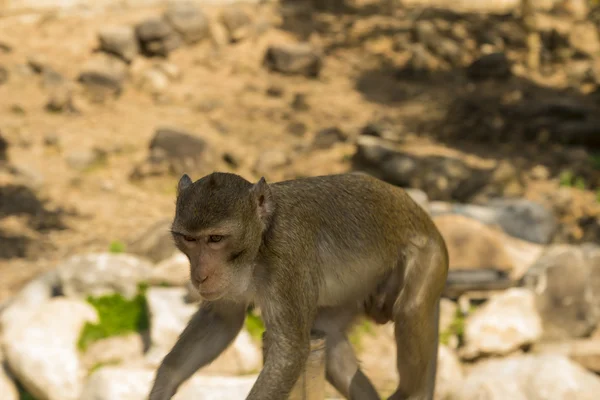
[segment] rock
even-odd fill
[[[461,47],[458,43],[451,39],[447,38],[441,38],[435,46],[435,53],[445,60],[453,66],[460,66],[462,62],[463,55]]]
[[[85,63],[77,80],[92,91],[96,96],[101,97],[108,93],[118,96],[122,91],[124,82],[127,75],[127,64],[118,58],[104,53],[99,53]]]
[[[329,127],[318,131],[315,136],[312,144],[315,149],[328,149],[332,147],[337,143],[347,141],[347,136],[340,128],[336,127]]]
[[[135,32],[139,42],[143,54],[150,57],[154,56],[165,57],[172,51],[180,46],[182,40],[173,27],[163,18],[151,17],[135,26]]]
[[[190,44],[196,43],[210,36],[210,27],[208,17],[191,1],[170,2],[164,15],[164,18],[182,38],[185,43]]]
[[[458,308],[457,304],[455,302],[445,298],[442,298],[440,302],[440,314],[439,331],[444,332],[448,330],[452,324],[455,319]]]
[[[115,336],[99,340],[92,343],[88,346],[85,352],[81,357],[81,362],[84,369],[88,371],[101,365],[114,364],[130,363],[136,360],[142,360],[144,348],[144,343],[141,335],[137,333],[133,333],[125,335]]]
[[[592,337],[591,339],[577,339],[566,341],[542,343],[537,344],[533,347],[532,351],[537,354],[557,354],[565,356],[587,369],[596,373],[600,372],[600,339]]]
[[[598,29],[593,22],[589,21],[574,23],[569,34],[569,41],[571,46],[580,54],[589,57],[594,57],[600,54],[600,39]]]
[[[457,392],[464,379],[464,374],[463,369],[457,356],[451,349],[444,345],[440,345],[438,351],[438,357],[437,372],[435,386],[435,400],[445,400],[454,399],[453,395]]]
[[[82,388],[84,373],[81,367],[76,346],[80,332],[86,322],[98,323],[98,317],[94,308],[82,301],[61,298],[57,298],[40,305],[35,314],[24,324],[18,329],[12,329],[4,334],[4,348],[10,369],[27,390],[37,398],[52,400],[78,400]]]
[[[132,254],[147,258],[155,263],[165,260],[172,256],[178,250],[173,242],[170,230],[173,219],[168,219],[162,219],[141,232],[127,244],[127,251]]]
[[[409,188],[405,188],[406,193],[419,205],[428,213],[429,213],[429,200],[427,195],[424,191],[417,189]]]
[[[150,283],[157,285],[184,286],[190,279],[190,264],[186,255],[178,251],[170,257],[160,262],[153,268],[151,277],[150,278]]]
[[[185,131],[177,129],[163,127],[157,129],[150,143],[150,152],[149,156],[145,162],[134,169],[131,175],[131,179],[140,179],[149,176],[154,176],[170,174],[173,175],[180,175],[184,173],[191,174],[210,162],[211,156],[208,152],[208,143],[203,139]]]
[[[504,53],[500,52],[493,53],[482,56],[473,62],[467,69],[467,73],[468,77],[474,80],[478,80],[491,79],[500,80],[509,78],[512,74],[510,62]]]
[[[117,56],[129,63],[139,54],[139,47],[134,28],[129,26],[109,26],[100,30],[99,35],[100,49],[106,52]]]
[[[167,91],[170,83],[169,77],[162,71],[155,67],[151,67],[143,71],[136,81],[136,85],[139,90],[145,91],[152,94],[161,94]]]
[[[585,400],[595,400],[600,390],[600,378],[589,372],[563,356],[555,355],[525,355],[511,357],[503,359],[494,359],[482,362],[473,367],[455,394],[455,398],[463,400],[568,400],[572,399]]]
[[[151,274],[152,268],[150,264],[134,256],[127,254],[97,253],[90,253],[70,257],[65,262],[58,266],[57,271],[63,286],[63,291],[66,296],[77,297],[86,297],[90,295],[95,297],[114,293],[118,293],[131,300],[137,293],[139,284],[147,282]]]
[[[7,69],[5,67],[1,66],[0,67],[0,85],[2,85],[6,83],[8,81],[9,77],[9,73]]]
[[[80,400],[144,400],[148,397],[155,375],[155,371],[146,369],[121,367],[104,367],[92,374],[88,380],[82,394]],[[256,379],[255,375],[244,377],[212,377],[195,375],[181,385],[173,400],[213,400],[222,399],[241,400],[245,399]]]
[[[542,318],[544,330],[544,339],[553,340],[584,337],[589,335],[597,324],[600,316],[600,284],[598,283],[600,274],[600,246],[589,243],[580,246],[568,245],[554,245],[547,248],[536,262],[529,269],[522,280],[523,286],[533,289],[536,295],[536,303]]]
[[[22,325],[27,323],[32,316],[36,314],[40,307],[47,303],[59,290],[60,286],[60,282],[58,275],[54,270],[41,275],[28,283],[16,294],[0,312],[0,332],[6,332],[10,329],[20,329]]]
[[[399,79],[427,77],[430,72],[438,69],[439,63],[435,56],[433,56],[423,45],[416,43],[411,50],[411,56],[403,67],[396,73],[396,77]]]
[[[434,221],[446,242],[450,258],[450,269],[480,269],[491,268],[503,271],[510,272],[514,266],[511,258],[505,251],[502,234],[477,221],[460,215],[443,215],[434,217]]]
[[[258,174],[267,174],[271,171],[289,164],[290,160],[288,156],[284,151],[278,150],[268,150],[261,153],[256,161],[254,165],[253,171]]]
[[[477,220],[487,225],[499,227],[506,233],[514,237],[531,242],[541,244],[546,244],[550,242],[556,233],[558,222],[552,211],[538,203],[524,199],[503,199],[499,198],[490,200],[486,206],[470,204],[452,204],[446,209],[433,209],[434,215],[448,214],[460,214]]]
[[[305,123],[301,122],[291,122],[287,127],[287,132],[295,136],[301,137],[305,135],[307,130],[307,127]]]
[[[164,288],[152,287],[147,290],[146,297],[151,318],[150,331],[151,346],[169,350],[172,347],[190,319],[197,309],[197,305],[185,303],[186,290],[182,288]]]
[[[473,358],[483,355],[504,355],[536,342],[542,336],[542,322],[536,308],[534,294],[527,289],[517,288],[511,288],[500,294],[495,296],[467,317],[465,324],[464,337],[465,345],[463,354],[469,358]]]
[[[94,148],[94,149],[77,150],[69,153],[66,157],[66,161],[69,166],[70,167],[76,170],[83,171],[104,163],[106,156],[105,152],[99,149]]]
[[[221,21],[228,33],[230,41],[235,42],[243,39],[249,35],[252,29],[252,20],[248,14],[243,10],[238,8],[230,7],[223,10],[221,17]]]
[[[3,400],[19,400],[20,398],[18,390],[15,384],[8,375],[8,373],[4,366],[4,357],[0,348],[0,392]]]
[[[187,290],[182,288],[150,288],[147,293],[147,298],[151,320],[151,337],[152,349],[148,354],[147,359],[150,366],[157,367],[161,360],[172,347],[190,319],[199,307],[195,304],[186,304]],[[250,373],[259,369],[262,362],[262,354],[252,341],[248,333],[243,329],[230,346],[213,362],[200,371],[204,374],[222,374],[233,375]]]
[[[301,43],[297,44],[283,44],[270,46],[267,50],[264,59],[264,63],[270,70],[291,75],[303,75],[309,77],[318,77],[323,66],[322,56],[308,43]]]
[[[296,93],[291,104],[291,106],[294,110],[299,111],[306,111],[310,110],[310,105],[308,104],[307,97],[305,93]]]
[[[268,96],[272,97],[279,98],[283,97],[284,93],[284,89],[282,86],[276,85],[272,85],[267,88],[266,93]]]
[[[422,189],[430,199],[439,200],[453,200],[466,202],[482,190],[490,182],[491,170],[472,168],[459,159],[441,156],[418,156],[397,150],[393,145],[382,139],[368,135],[360,135],[357,141],[356,152],[352,158],[352,163],[355,170],[369,173],[385,181],[398,186]]]
[[[52,89],[45,107],[47,111],[54,112],[76,112],[77,110],[73,102],[73,97],[71,89],[66,85],[60,85]]]
[[[537,203],[524,199],[494,199],[488,204],[496,210],[495,222],[507,233],[512,236],[535,243],[544,244],[550,243],[557,229],[558,222],[552,211]]]

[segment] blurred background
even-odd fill
[[[188,260],[174,248],[168,230],[173,215],[176,183],[184,171],[195,180],[213,171],[230,171],[256,182],[263,175],[268,181],[360,170],[403,188],[429,212],[447,241],[452,265],[442,306],[436,399],[478,400],[523,399],[597,399],[600,395],[600,87],[600,5],[594,0],[286,0],[275,1],[59,0],[0,0],[0,364],[0,400],[143,400],[147,395],[155,370],[198,305],[198,297],[188,286]],[[249,310],[245,329],[223,356],[188,380],[174,399],[244,399],[262,364],[260,310]],[[384,397],[392,393],[397,384],[392,326],[361,321],[350,335],[364,369]],[[329,385],[326,398],[341,398]]]

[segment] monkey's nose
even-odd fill
[[[203,283],[209,278],[209,275],[207,274],[205,275],[201,275],[200,278],[200,282]]]

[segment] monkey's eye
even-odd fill
[[[221,235],[210,235],[209,238],[209,242],[214,243],[220,242],[223,238],[223,236]]]
[[[185,235],[182,236],[182,237],[184,241],[189,242],[196,242],[197,239],[193,237]]]

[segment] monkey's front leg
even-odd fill
[[[216,302],[206,302],[202,304],[182,333],[171,351],[166,355],[157,372],[154,384],[148,400],[169,400],[176,392],[180,385],[199,369],[213,361],[228,347],[238,334],[244,324],[246,305],[222,301]]]

